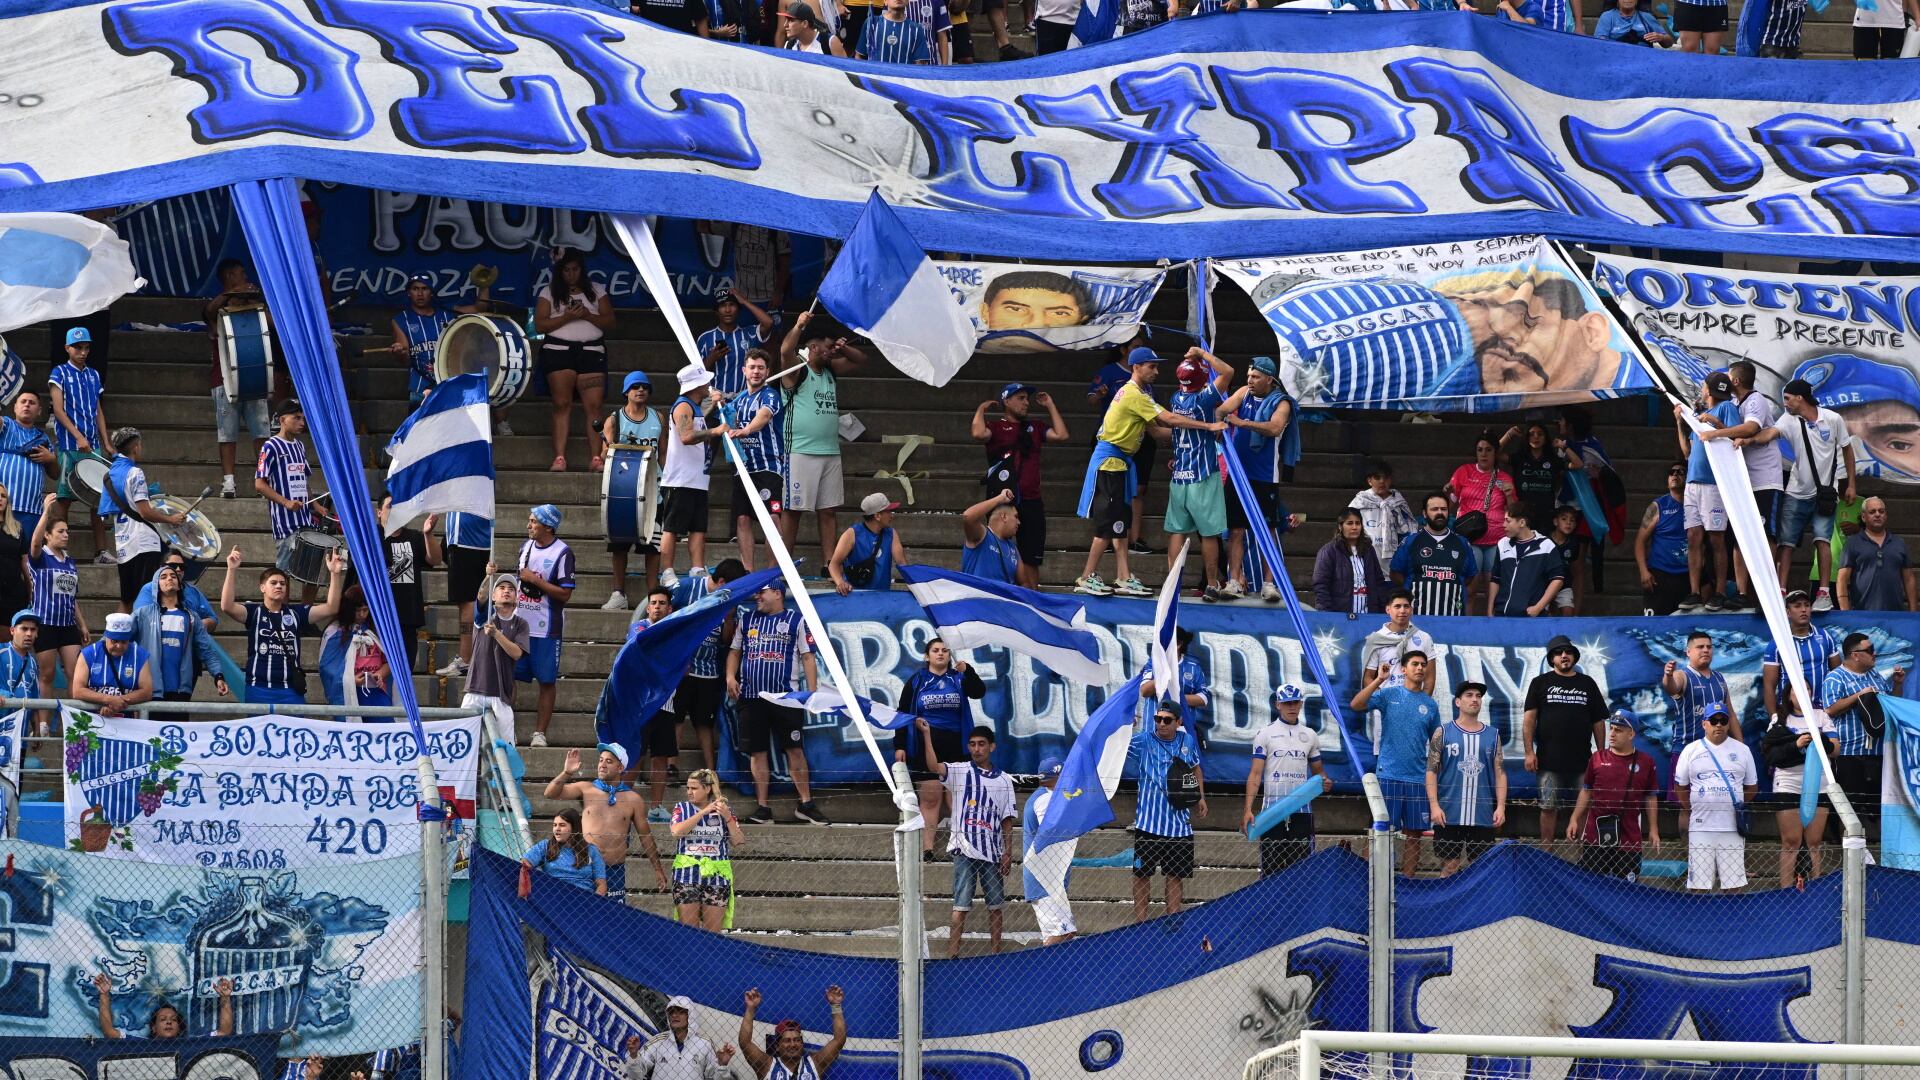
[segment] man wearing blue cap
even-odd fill
[[[517,682],[535,682],[538,686],[537,724],[528,745],[545,748],[557,690],[565,608],[575,586],[576,560],[571,547],[555,535],[563,516],[556,506],[547,502],[531,509],[527,526],[528,539],[519,553],[517,576],[521,586],[518,613],[529,624],[528,650],[516,661],[515,678]]]
[[[1088,468],[1080,498],[1077,515],[1094,520],[1094,533],[1083,574],[1074,584],[1075,592],[1098,596],[1112,595],[1143,596],[1152,594],[1129,570],[1127,536],[1132,520],[1132,502],[1143,481],[1134,456],[1150,436],[1153,426],[1221,432],[1227,425],[1217,421],[1203,421],[1167,411],[1154,402],[1150,389],[1157,376],[1161,360],[1151,349],[1142,347],[1129,354],[1130,380],[1117,391],[1108,406]],[[1101,580],[1097,572],[1099,561],[1110,545],[1114,552],[1117,578],[1111,587]]]
[[[1703,737],[1686,745],[1674,763],[1673,782],[1675,799],[1687,818],[1689,891],[1736,890],[1746,886],[1745,846],[1748,810],[1756,792],[1759,773],[1754,757],[1745,744],[1730,736],[1733,716],[1725,703],[1715,701],[1701,708]]]
[[[1607,722],[1607,745],[1591,753],[1565,834],[1567,841],[1580,843],[1579,865],[1595,874],[1636,881],[1641,866],[1643,843],[1650,843],[1656,855],[1661,848],[1658,817],[1659,777],[1653,757],[1635,746],[1637,723],[1633,714],[1624,709],[1613,712]]]
[[[24,698],[38,697],[38,666],[36,656],[36,646],[40,625],[40,616],[30,607],[19,610],[12,616],[10,642],[8,647],[0,651],[0,692],[9,697]]]
[[[989,421],[987,414],[996,404],[995,400],[984,401],[975,409],[970,428],[971,437],[984,445],[990,466],[982,484],[992,493],[1011,490],[1018,521],[1015,542],[1020,555],[1015,581],[1026,588],[1038,588],[1038,572],[1044,558],[1046,535],[1046,512],[1042,496],[1042,451],[1047,444],[1067,442],[1069,434],[1062,415],[1049,394],[1027,384],[1009,383],[1001,389],[997,401],[1002,416]],[[1031,415],[1035,405],[1047,411],[1045,422]]]
[[[148,652],[134,641],[134,623],[131,614],[113,613],[107,616],[103,636],[82,650],[75,671],[72,695],[104,716],[118,716],[126,707],[150,701],[154,695],[152,671]]]
[[[1042,891],[1023,864],[1024,895],[1028,898],[1043,937],[1042,945],[1057,944],[1071,939],[1077,932],[1067,894],[1039,896]],[[1031,839],[1044,821],[1065,763],[1059,756],[1049,756],[1040,761],[1038,768],[1040,786],[1030,795],[1022,814],[1022,835]],[[1070,868],[1063,880],[1063,890],[1070,881]]]
[[[624,401],[621,408],[607,417],[603,425],[602,440],[607,445],[637,446],[653,450],[656,471],[662,459],[661,418],[649,405],[652,381],[644,371],[633,371],[625,377],[622,387]],[[650,536],[631,540],[616,541],[609,537],[607,547],[611,558],[612,588],[609,598],[600,608],[605,611],[625,611],[630,604],[625,593],[629,553],[636,550],[643,554],[645,566],[644,582],[655,582],[659,571],[659,556],[656,538]]]
[[[1280,502],[1279,482],[1300,457],[1299,435],[1292,425],[1296,402],[1280,387],[1275,360],[1268,356],[1252,357],[1244,386],[1228,397],[1223,406],[1226,422],[1232,430],[1236,455],[1246,473],[1255,504],[1252,508],[1242,504],[1236,488],[1229,483],[1226,493],[1229,580],[1222,590],[1230,599],[1245,596],[1254,590],[1246,578],[1246,548],[1248,530],[1257,524],[1277,538],[1297,523]],[[1260,596],[1271,604],[1283,597],[1273,579],[1257,584]]]
[[[1249,828],[1260,813],[1288,796],[1317,775],[1324,775],[1317,732],[1301,722],[1305,695],[1299,686],[1289,683],[1278,688],[1273,695],[1275,718],[1254,736],[1251,763],[1246,783],[1242,830]],[[1311,807],[1298,810],[1260,837],[1260,865],[1262,878],[1277,873],[1312,854],[1314,842],[1314,823]],[[1262,801],[1258,812],[1253,805],[1257,793]]]
[[[94,453],[103,453],[106,434],[110,430],[103,406],[104,383],[101,373],[88,365],[93,342],[87,328],[77,326],[66,333],[67,363],[56,365],[49,375],[50,407],[54,422],[54,439],[59,458],[57,520],[67,520],[73,497],[67,478],[74,463]],[[99,564],[112,565],[115,560],[106,540],[105,517],[96,512],[90,520]]]
[[[477,287],[475,304],[451,306],[435,303],[434,277],[424,272],[410,276],[406,290],[408,307],[394,316],[390,323],[392,339],[389,349],[394,355],[406,358],[409,366],[408,397],[410,406],[417,406],[427,392],[437,381],[434,370],[438,341],[444,330],[460,315],[490,310],[489,286]]]

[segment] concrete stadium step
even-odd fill
[[[898,948],[897,930],[889,935],[889,928],[898,927],[898,899],[838,898],[822,903],[823,898],[742,897],[735,905],[735,930],[749,933],[776,934],[786,932],[797,935],[793,940],[803,940],[805,935],[828,932],[872,931]],[[1133,924],[1132,903],[1079,903],[1077,895],[1073,913],[1081,933],[1095,933]],[[1033,934],[1038,928],[1029,905],[1009,903],[1004,914],[1006,932]],[[670,897],[660,893],[628,891],[628,905],[665,917],[671,917]],[[922,906],[926,927],[945,927],[951,911],[951,900],[927,899]],[[786,945],[789,939],[783,936],[776,943]]]

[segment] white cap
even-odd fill
[[[666,1009],[670,1010],[677,1009],[684,1011],[690,1012],[693,1003],[686,995],[675,995],[669,999],[666,1005]]]
[[[134,621],[131,615],[120,613],[108,614],[105,621],[105,635],[109,638],[116,640],[128,640],[132,637],[134,629]]]
[[[696,388],[709,385],[713,379],[712,373],[704,365],[691,363],[682,367],[677,373],[677,378],[680,392],[685,393]]]

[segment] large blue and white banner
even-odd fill
[[[1920,277],[1850,277],[1774,273],[1666,263],[1596,253],[1593,280],[1618,299],[1652,346],[1652,353],[1672,383],[1690,395],[1697,394],[1707,374],[1744,358],[1756,365],[1757,389],[1777,402],[1782,384],[1800,378],[1811,384],[1822,407],[1836,409],[1849,425],[1863,474],[1899,483],[1920,483],[1920,445],[1912,437],[1920,422]]]
[[[1542,236],[1501,236],[1478,240],[1297,257],[1214,261],[1214,269],[1246,291],[1277,334],[1280,379],[1303,406],[1494,412],[1536,405],[1589,401],[1654,389],[1629,340],[1579,272]]]
[[[1531,847],[1506,843],[1451,878],[1419,882],[1398,890],[1391,996],[1398,1030],[1565,1037],[1830,1042],[1842,1039],[1840,875],[1831,873],[1798,890],[1706,897],[1601,878]],[[1042,1080],[1095,1073],[1118,1080],[1236,1076],[1249,1056],[1292,1039],[1301,1029],[1367,1029],[1366,868],[1360,857],[1331,848],[1290,869],[1177,915],[1018,953],[927,964],[923,1008],[927,1074],[966,1080]],[[587,920],[568,890],[536,890],[527,901],[513,896],[514,862],[488,852],[477,862],[468,958],[463,1061],[474,1075],[609,1080],[624,1036],[660,1030],[667,996],[688,995],[693,1028],[719,1045],[737,1032],[742,993],[753,986],[766,998],[761,1018],[796,1018],[812,1047],[824,1041],[830,1020],[820,989],[831,982],[845,987],[849,1043],[832,1073],[835,1080],[891,1078],[897,1066],[896,977],[890,961],[794,951],[703,932],[617,905]],[[1920,962],[1920,875],[1870,868],[1869,965],[1901,972]],[[1467,1076],[1511,1075],[1598,1080],[1646,1075],[1642,1065],[1537,1059],[1523,1063],[1477,1062]],[[1882,978],[1867,1016],[1866,1042],[1902,1042],[1905,1019],[1920,1009],[1920,983]],[[1415,1059],[1416,1075],[1460,1078],[1464,1059]],[[1701,1080],[1734,1080],[1743,1070],[1678,1066]]]
[[[67,840],[73,848],[114,858],[249,871],[346,864],[393,856],[419,856],[418,743],[405,723],[360,724],[272,715],[213,722],[179,722],[103,716],[68,709],[65,725],[65,815]],[[471,821],[480,744],[478,717],[424,723],[441,794],[464,821]],[[471,838],[471,829],[460,829],[458,840]]]
[[[1863,258],[1905,256],[1920,226],[1902,179],[1914,170],[1920,74],[1894,63],[1788,67],[1748,58],[1714,63],[1452,12],[1412,12],[1381,19],[1271,10],[1179,22],[1151,33],[1006,66],[911,69],[757,50],[677,34],[594,4],[442,0],[118,0],[8,0],[0,41],[33,63],[6,87],[16,104],[0,113],[0,212],[116,204],[284,175],[452,198],[536,201],[582,209],[706,217],[720,212],[769,227],[843,237],[870,191],[880,190],[925,248],[1061,260],[1134,261],[1332,251],[1530,232],[1581,240]]]
[[[0,1057],[13,1077],[54,1078],[61,1080],[117,1080],[128,1075],[157,1080],[277,1080],[277,1039],[271,1036],[238,1036],[130,1042],[87,1039],[26,1038],[0,1037]]]
[[[242,873],[116,860],[6,839],[0,842],[0,860],[11,869],[0,877],[0,939],[6,943],[5,993],[0,993],[0,1036],[98,1037],[96,976],[107,976],[115,1025],[129,1036],[146,1036],[150,1015],[163,1003],[179,1009],[190,1035],[211,1035],[219,1025],[219,985],[229,981],[237,1035],[299,1033],[299,1053],[365,1053],[418,1040],[420,877],[418,858],[365,859],[350,865]]]
[[[1768,639],[1759,617],[1722,615],[1701,617],[1528,619],[1438,618],[1416,620],[1437,642],[1438,671],[1434,696],[1450,710],[1454,685],[1467,679],[1488,685],[1484,718],[1501,732],[1510,760],[1508,773],[1516,796],[1532,795],[1533,776],[1519,767],[1522,714],[1529,680],[1546,670],[1546,644],[1566,633],[1581,651],[1580,665],[1605,691],[1609,708],[1630,708],[1640,719],[1643,748],[1677,747],[1700,733],[1674,731],[1674,704],[1657,685],[1666,662],[1684,658],[1685,637],[1696,628],[1709,632],[1717,645],[1713,668],[1729,678],[1733,706],[1755,741],[1766,728],[1758,680]],[[1302,645],[1284,614],[1264,607],[1183,605],[1180,626],[1197,634],[1187,652],[1209,677],[1208,735],[1203,764],[1209,778],[1246,776],[1253,737],[1271,718],[1269,702],[1274,688],[1289,682],[1306,690],[1305,722],[1321,731],[1321,750],[1330,775],[1350,790],[1358,775],[1330,718],[1342,715],[1366,765],[1371,763],[1373,724],[1345,706],[1356,689],[1362,644],[1384,624],[1382,615],[1355,620],[1340,614],[1305,613],[1313,644],[1334,682],[1337,711],[1329,707],[1306,666]],[[996,647],[959,651],[987,684],[986,698],[970,704],[976,721],[996,728],[996,762],[1013,773],[1032,773],[1047,756],[1063,756],[1093,711],[1126,679],[1146,668],[1152,643],[1153,601],[1087,597],[1085,626],[1095,634],[1108,676],[1104,684],[1062,680],[1031,658]],[[876,701],[894,705],[935,630],[908,593],[897,592],[815,597],[857,690]],[[825,777],[871,779],[872,764],[853,727],[826,714],[808,717],[807,752],[816,783]],[[1913,666],[1920,617],[1904,613],[1833,613],[1821,616],[1819,624],[1838,633],[1863,630],[1874,640],[1881,670]],[[745,759],[730,762],[744,776]]]

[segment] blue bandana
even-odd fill
[[[634,790],[631,786],[624,782],[610,784],[596,778],[593,782],[593,787],[608,794],[607,805],[611,807],[617,804],[617,797],[620,792]]]

